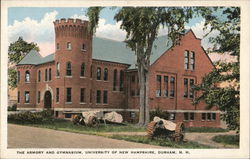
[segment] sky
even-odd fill
[[[43,56],[49,55],[55,51],[54,40],[54,28],[53,23],[56,19],[67,18],[77,18],[87,20],[86,13],[87,8],[78,7],[70,8],[63,7],[59,8],[53,7],[40,7],[42,8],[34,7],[12,7],[8,9],[8,42],[9,44],[16,41],[20,35],[25,41],[37,43],[40,49],[40,54]],[[106,8],[101,11],[99,23],[99,27],[97,28],[95,36],[100,37],[121,41],[125,40],[126,32],[120,29],[120,23],[113,20],[114,15],[117,11],[117,9],[112,9]],[[203,38],[203,37],[207,32],[203,30],[204,25],[205,21],[202,17],[195,17],[188,22],[185,27],[187,29],[192,29],[196,36],[197,37],[202,39],[202,46],[206,49],[211,48],[213,45],[208,42],[209,37]],[[167,29],[160,28],[159,32],[159,36],[167,34]],[[218,32],[213,32],[210,36],[218,35]]]

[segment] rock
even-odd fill
[[[122,123],[123,119],[122,115],[118,113],[113,111],[114,112],[107,113],[105,114],[103,119],[106,120],[113,122],[120,123]]]
[[[171,131],[175,131],[176,127],[176,124],[171,121],[160,118],[156,116],[155,116],[153,120],[153,121],[157,122],[161,120],[162,122],[163,120],[163,124],[166,129]]]

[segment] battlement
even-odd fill
[[[55,28],[56,26],[67,25],[87,25],[88,23],[88,21],[79,19],[75,19],[69,18],[68,19],[62,18],[62,19],[54,21]]]

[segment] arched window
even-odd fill
[[[84,43],[83,43],[81,47],[81,49],[82,51],[86,51],[86,47]]]
[[[49,70],[45,69],[45,81],[49,80],[48,79],[47,77],[48,71]]]
[[[56,48],[56,50],[59,50],[60,46],[59,47],[59,43],[57,43]]]
[[[124,87],[124,71],[120,70],[120,91],[123,91]]]
[[[85,64],[83,62],[81,66],[80,76],[82,76],[82,78],[85,74]]]
[[[51,68],[49,68],[49,81],[51,81],[52,77],[51,72]]]
[[[68,42],[67,45],[67,49],[70,50],[72,49],[72,46],[70,42]]]
[[[42,81],[41,80],[41,71],[39,69],[38,74],[38,82]]]
[[[57,63],[56,70],[56,76],[60,76],[60,63]]]
[[[31,72],[27,71],[25,73],[25,82],[30,82],[30,73]]]
[[[97,69],[97,80],[101,80],[101,68],[99,66]]]
[[[19,84],[20,80],[20,71],[18,71],[17,74],[17,81]]]
[[[71,76],[72,74],[71,66],[71,62],[67,62],[66,67],[66,76]]]
[[[108,79],[108,69],[106,67],[104,70],[104,81],[107,81]]]
[[[115,68],[113,76],[113,90],[116,91],[117,83],[117,70]]]

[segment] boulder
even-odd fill
[[[158,122],[161,120],[162,121],[164,126],[167,130],[174,131],[175,131],[176,127],[176,124],[174,122],[160,118],[160,117],[155,116],[153,120],[153,121]]]
[[[113,111],[114,112],[106,113],[103,118],[103,119],[109,121],[118,123],[122,123],[123,119],[122,115],[118,113]]]

